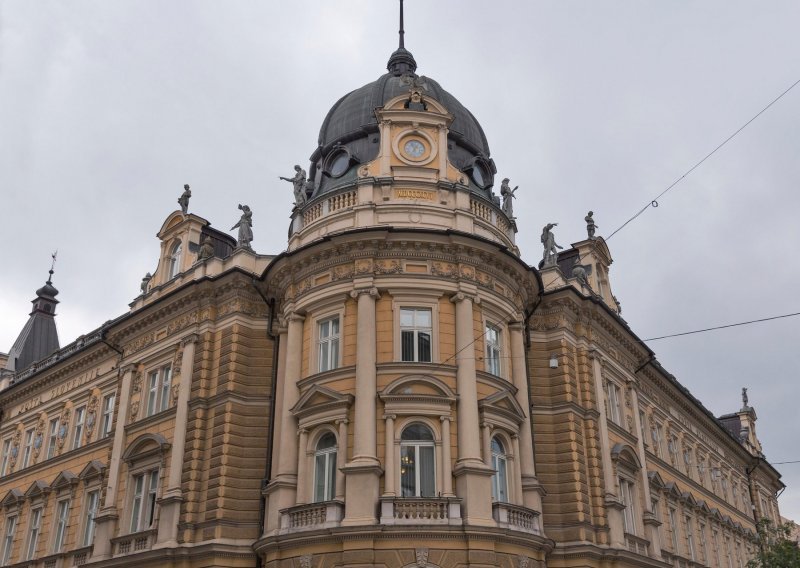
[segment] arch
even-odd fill
[[[491,480],[492,486],[492,499],[498,502],[509,502],[508,464],[509,454],[509,446],[504,433],[498,432],[491,437],[490,445],[491,467],[495,470]]]
[[[616,462],[621,462],[621,464],[630,468],[630,469],[637,470],[641,469],[641,463],[634,449],[628,444],[624,444],[616,443],[611,451],[612,460]]]
[[[173,243],[171,243],[168,249],[168,254],[166,259],[167,265],[167,275],[166,279],[169,280],[180,274],[181,270],[182,260],[184,254],[182,241],[179,239],[175,239]]]
[[[414,374],[400,377],[391,382],[384,390],[380,396],[393,395],[440,397],[455,400],[456,396],[454,392],[441,380],[433,376]],[[419,385],[415,392],[414,386]]]
[[[402,442],[402,434],[406,428],[414,424],[421,424],[428,428],[432,433],[434,443],[441,443],[441,434],[439,428],[431,418],[424,416],[409,416],[404,420],[399,422],[395,429],[395,442],[398,443]]]
[[[411,420],[400,429],[400,485],[402,497],[435,497],[436,491],[437,471],[436,467],[435,430],[422,420]]]
[[[163,455],[169,449],[170,445],[162,435],[151,433],[145,433],[136,438],[128,447],[123,454],[122,459],[127,462],[159,454]]]

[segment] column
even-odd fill
[[[656,558],[661,558],[661,549],[658,528],[661,524],[656,518],[652,510],[652,505],[647,468],[645,445],[644,437],[639,410],[638,395],[635,381],[631,381],[629,384],[634,422],[634,429],[638,438],[637,449],[637,453],[642,466],[640,469],[640,482],[642,486],[644,498],[643,517],[643,521],[645,528],[645,536],[650,542],[652,547],[651,554]]]
[[[345,494],[345,477],[342,469],[345,465],[347,458],[348,436],[347,419],[336,420],[338,431],[337,464],[335,500],[344,500]]]
[[[520,436],[512,436],[512,440],[513,450],[516,462],[516,470],[514,473],[515,500],[519,503],[523,495],[523,487],[521,471],[520,446]]]
[[[385,447],[384,470],[384,496],[391,497],[396,495],[394,453],[395,455],[394,440],[394,425],[395,415],[388,414],[384,416],[385,422]]]
[[[484,462],[488,467],[492,467],[491,458],[491,431],[492,427],[488,423],[484,422],[481,424],[482,440],[483,454]]]
[[[457,405],[458,449],[458,456],[454,469],[456,480],[456,494],[466,502],[466,510],[465,523],[477,525],[494,526],[491,507],[491,477],[494,471],[484,463],[481,456],[481,437],[479,429],[479,413],[477,397],[477,385],[474,354],[473,303],[472,297],[460,291],[451,298],[456,307],[456,327],[455,340],[457,370],[456,375],[458,401]]]
[[[308,502],[307,490],[308,482],[308,474],[309,470],[307,460],[308,431],[303,427],[298,433],[299,441],[299,446],[297,468],[297,495],[296,500],[297,504],[303,504]],[[338,448],[337,450],[337,460],[338,458]]]
[[[375,303],[379,297],[378,290],[371,285],[371,278],[367,281],[356,284],[356,288],[351,293],[351,297],[357,300],[357,340],[356,353],[353,458],[344,468],[346,483],[346,507],[342,526],[372,524],[376,523],[376,506],[379,496],[379,485],[381,472],[380,463],[377,457],[376,408],[377,402],[376,353],[376,326]]]
[[[541,501],[544,490],[536,477],[531,426],[531,407],[529,395],[529,387],[525,359],[526,355],[524,346],[522,322],[513,322],[509,325],[511,356],[511,369],[513,385],[517,388],[516,399],[524,411],[525,417],[519,428],[519,446],[518,461],[522,486],[521,501],[524,506],[530,509],[541,512]]]
[[[280,416],[276,416],[276,422],[280,422],[280,434],[277,460],[273,462],[273,477],[267,488],[268,508],[266,517],[267,531],[276,530],[280,525],[280,510],[296,505],[297,475],[297,427],[295,418],[291,412],[299,398],[299,390],[297,384],[301,374],[303,330],[304,316],[297,314],[291,309],[286,309],[285,318],[288,324],[284,376],[278,375],[278,381],[283,387]]]
[[[160,508],[157,541],[157,546],[177,546],[178,528],[180,513],[180,505],[183,501],[181,487],[188,420],[188,405],[191,391],[195,350],[195,346],[199,338],[195,333],[181,340],[181,354],[180,373],[172,379],[178,379],[178,394],[176,405],[175,425],[169,464],[169,476],[162,497],[159,501]]]
[[[599,413],[599,430],[601,461],[603,477],[604,503],[607,509],[609,525],[610,546],[621,548],[625,546],[624,540],[623,509],[617,497],[615,488],[616,484],[611,456],[606,411],[604,402],[605,398],[602,376],[602,357],[594,350],[590,350],[589,355],[593,370],[596,402]]]
[[[121,456],[124,451],[125,437],[125,426],[128,420],[132,378],[134,373],[141,372],[135,365],[130,364],[121,367],[120,372],[122,379],[117,395],[117,412],[115,413],[114,436],[112,447],[112,453],[109,463],[105,499],[95,520],[96,528],[94,543],[91,560],[102,560],[110,558],[112,553],[110,539],[116,536],[116,531],[118,516],[115,504],[118,492]]]
[[[453,488],[451,452],[451,441],[450,426],[451,418],[448,416],[440,416],[443,445],[442,443],[443,480],[442,491],[443,496],[448,497],[454,497]]]

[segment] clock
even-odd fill
[[[410,157],[414,158],[418,158],[422,157],[425,152],[425,145],[420,141],[415,139],[411,139],[406,142],[403,147],[404,152]]]

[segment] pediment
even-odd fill
[[[698,509],[707,514],[711,514],[711,510],[705,500],[699,500],[698,499],[697,504]]]
[[[436,99],[427,93],[427,89],[423,87],[415,87],[413,90],[421,95],[421,102],[425,105],[426,109],[423,113],[435,113],[444,116],[447,120],[448,124],[453,121],[453,117],[447,109]],[[397,96],[387,101],[381,110],[384,111],[394,111],[398,110],[407,111],[406,106],[411,97],[412,93],[412,87],[410,84],[407,92]],[[424,77],[419,78],[424,82]]]
[[[612,460],[620,461],[632,468],[637,470],[641,468],[641,463],[635,450],[630,445],[617,443],[612,447],[611,454]]]
[[[500,413],[520,424],[525,420],[526,415],[524,410],[519,404],[514,396],[508,390],[502,390],[495,393],[479,401],[478,405],[481,412],[486,413],[494,412],[495,413]]]
[[[50,487],[53,489],[60,489],[73,486],[79,481],[78,477],[73,473],[69,471],[65,470],[60,472],[53,481]]]
[[[24,500],[24,494],[19,490],[15,488],[8,491],[0,503],[4,508],[15,506]]]
[[[85,480],[93,478],[102,475],[106,467],[103,463],[98,460],[92,460],[84,467],[78,475],[79,478]]]
[[[660,474],[656,471],[648,471],[648,477],[650,485],[657,489],[661,489],[665,487],[665,484]]]
[[[138,458],[143,458],[163,453],[169,449],[170,445],[164,437],[159,434],[148,433],[140,436],[129,445],[122,457],[127,463]]]
[[[678,488],[676,482],[667,482],[664,486],[667,495],[671,497],[677,498],[681,498],[682,492]]]
[[[323,408],[340,407],[346,408],[351,405],[354,397],[349,394],[343,394],[326,387],[318,385],[314,385],[305,392],[290,411],[296,416],[319,410]]]
[[[169,233],[186,221],[190,221],[200,225],[202,227],[209,225],[209,221],[191,213],[184,216],[180,210],[176,210],[167,217],[157,235],[162,240],[169,235]]]
[[[697,501],[691,493],[687,492],[683,492],[681,496],[682,500],[687,504],[693,507],[696,507],[698,502]]]
[[[31,485],[25,493],[24,496],[29,499],[33,498],[49,493],[50,487],[45,481],[41,480],[35,480]]]
[[[441,380],[431,376],[425,375],[406,375],[391,382],[384,390],[381,394],[381,398],[400,396],[413,396],[442,397],[454,401],[456,397],[455,393]]]

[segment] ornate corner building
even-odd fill
[[[493,194],[496,171],[483,130],[475,117],[433,79],[417,75],[415,58],[400,45],[381,78],[344,96],[329,110],[308,173],[296,166],[295,200],[286,252],[262,256],[250,248],[249,209],[244,206],[238,241],[188,211],[188,199],[163,222],[159,263],[126,313],[61,349],[55,328],[56,289],[50,280],[37,292],[29,322],[4,360],[0,383],[0,565],[42,568],[82,566],[142,566],[311,568],[346,567],[688,567],[742,568],[756,547],[755,522],[760,516],[780,520],[775,495],[782,487],[779,474],[765,460],[755,431],[756,413],[747,403],[736,413],[716,418],[665,370],[622,318],[608,278],[611,254],[604,240],[593,235],[534,267],[521,260],[508,186],[502,188],[503,202]]]

